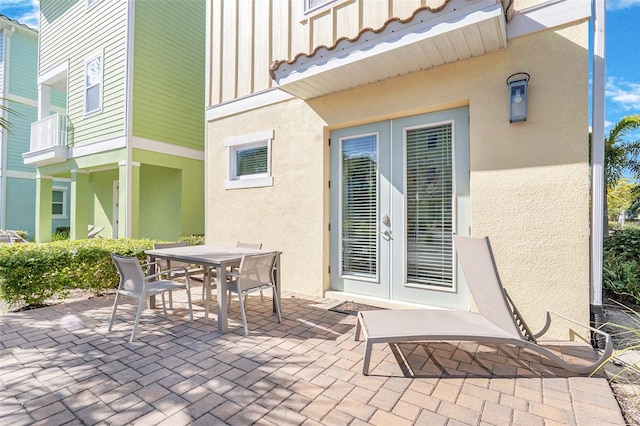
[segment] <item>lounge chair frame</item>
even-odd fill
[[[421,309],[362,311],[358,313],[355,334],[355,339],[360,340],[361,333],[364,337],[365,345],[362,373],[368,376],[373,343],[383,343],[445,341],[472,341],[489,344],[508,344],[529,349],[543,355],[561,367],[571,372],[585,375],[593,372],[610,357],[613,351],[611,336],[601,330],[576,322],[562,315],[547,311],[544,325],[537,333],[532,332],[502,285],[500,281],[488,238],[481,238],[454,236],[456,251],[466,279],[479,312],[442,309]],[[595,362],[579,365],[567,362],[550,350],[538,344],[537,339],[544,335],[550,328],[552,315],[562,318],[600,335],[605,338],[605,348]]]

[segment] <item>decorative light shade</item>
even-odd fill
[[[509,115],[510,123],[526,121],[527,117],[527,92],[528,82],[530,78],[529,74],[524,72],[520,72],[511,75],[507,79],[507,84],[509,88]]]

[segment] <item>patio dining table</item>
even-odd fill
[[[223,334],[228,332],[228,323],[227,272],[228,268],[236,267],[240,265],[243,256],[248,255],[269,253],[265,250],[235,247],[212,245],[199,245],[197,246],[189,246],[146,250],[145,252],[151,261],[158,259],[181,262],[203,266],[205,270],[205,322],[208,322],[209,310],[209,303],[211,299],[211,270],[216,269],[218,332]],[[280,303],[280,252],[276,252],[276,258],[274,280],[275,287],[274,296]],[[275,311],[275,299],[274,301],[274,313]]]

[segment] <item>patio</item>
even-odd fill
[[[243,337],[237,301],[231,305],[230,334],[218,335],[215,317],[205,325],[202,305],[194,303],[194,323],[188,323],[188,313],[177,297],[167,319],[159,312],[144,311],[136,342],[128,343],[134,315],[134,305],[122,304],[112,332],[106,332],[113,295],[0,316],[0,410],[3,424],[114,424],[168,425],[225,423],[234,424],[377,424],[386,425],[417,424],[440,425],[470,424],[583,425],[624,424],[620,409],[604,376],[580,377],[557,368],[530,350],[463,343],[380,345],[374,346],[370,377],[361,375],[363,344],[353,340],[355,317],[327,310],[339,301],[283,292],[282,325],[271,314],[271,301],[260,302],[260,295],[249,296],[249,337]],[[588,357],[591,351],[586,345],[564,344],[557,347],[566,356],[577,355]],[[400,360],[406,359],[410,372]]]

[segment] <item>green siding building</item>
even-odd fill
[[[36,240],[45,242],[50,235],[51,214],[45,206],[55,178],[69,179],[71,238],[86,238],[89,225],[103,227],[102,237],[152,238],[174,240],[180,235],[204,232],[204,96],[205,0],[173,1],[129,0],[41,0],[38,84],[38,115],[31,141],[31,150],[23,156],[25,164],[36,166],[38,171],[37,188],[39,204],[36,213]],[[60,99],[64,100],[63,114],[56,112],[55,105]]]
[[[23,162],[22,154],[30,150],[30,139],[31,123],[37,120],[38,112],[38,88],[37,84],[38,66],[38,31],[0,14],[0,102],[10,111],[0,111],[3,117],[11,123],[10,131],[0,129],[0,229],[26,230],[32,238],[35,234],[36,210],[36,167]],[[52,191],[51,198],[56,198],[56,207],[50,204],[41,208],[49,210],[49,228],[65,227],[69,226],[69,208],[67,195],[71,182],[66,178],[52,178]],[[63,102],[59,99],[51,105],[53,110],[59,110]]]

